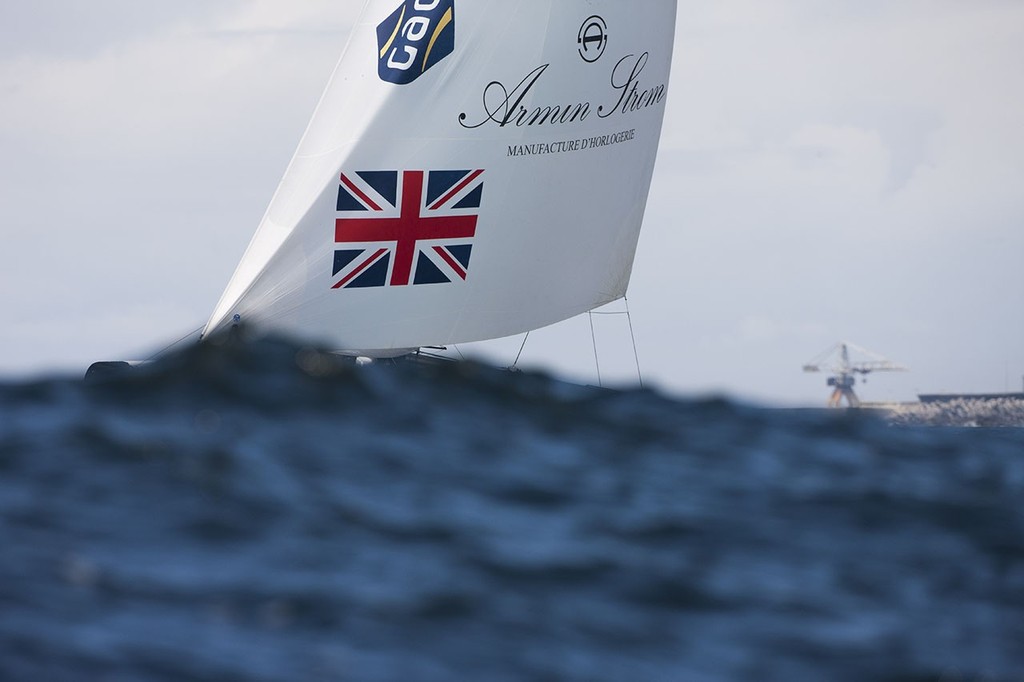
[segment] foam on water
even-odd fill
[[[890,409],[888,418],[892,423],[908,425],[951,426],[976,427],[980,426],[995,427],[1024,427],[1024,401],[1016,398],[976,399],[964,398],[939,402],[909,404],[896,406]]]

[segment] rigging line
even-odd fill
[[[628,298],[624,297],[626,308],[625,314],[627,318],[629,328],[632,342],[638,377],[639,385],[642,390],[644,387],[644,381],[641,371],[638,352],[635,337],[628,301]]]
[[[191,331],[180,338],[150,356],[147,360],[147,362],[151,361],[161,356],[191,336],[202,331],[205,326],[205,324]]]
[[[530,335],[528,331],[525,335],[521,346],[513,364],[511,365],[510,369],[516,369],[526,344]]]
[[[593,312],[590,310],[589,317],[592,337],[593,351],[594,349],[595,364],[597,371],[597,375],[599,387],[603,387],[596,340],[596,336],[594,328],[593,316]]]
[[[452,346],[458,354],[459,355],[461,360],[465,363],[466,359],[458,345],[454,344]]]

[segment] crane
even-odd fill
[[[858,407],[862,404],[853,389],[856,383],[856,374],[866,375],[878,371],[907,371],[906,367],[897,364],[877,354],[849,342],[839,342],[822,353],[803,367],[804,372],[828,372],[832,374],[826,384],[834,389],[828,403],[829,407],[839,407],[844,397],[850,407]],[[851,361],[851,350],[867,359]]]

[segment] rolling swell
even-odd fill
[[[0,680],[1018,680],[1024,667],[1024,434],[1015,429],[931,429],[897,426],[867,416],[761,410],[721,400],[679,401],[645,391],[606,391],[472,365],[354,367],[302,346],[276,341],[236,346],[194,348],[134,372],[92,383],[58,380],[0,385]]]

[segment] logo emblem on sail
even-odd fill
[[[597,14],[588,18],[581,27],[578,35],[579,55],[588,63],[594,63],[602,57],[608,44],[608,26],[604,19]]]
[[[431,171],[369,171],[341,174],[338,195],[332,289],[437,284],[466,281],[483,193],[483,170]]]
[[[379,68],[379,76],[384,81],[401,85],[409,84],[455,50],[455,0],[405,0],[396,11],[377,27]]]

